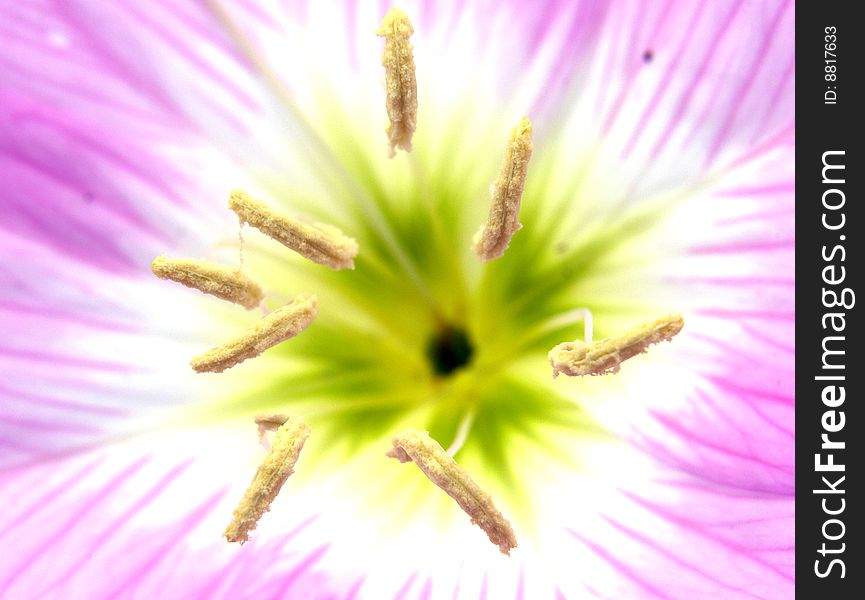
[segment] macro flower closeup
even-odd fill
[[[600,599],[781,599],[793,597],[794,438],[793,423],[793,3],[781,0],[402,2],[397,6],[411,19],[417,122],[389,123],[391,82],[378,31],[391,5],[383,2],[174,0],[150,3],[36,0],[0,4],[0,324],[0,594],[3,598]],[[388,458],[398,434],[426,430],[491,498],[512,526],[517,545],[507,556],[415,465]],[[257,415],[302,416],[310,431],[290,478],[242,546],[221,537],[266,453],[258,441]],[[600,376],[554,378],[547,353],[565,341],[614,337],[669,314],[682,314],[682,332]],[[356,241],[356,256],[331,268],[285,247],[233,213],[244,193],[293,218]],[[531,149],[516,229],[500,256],[478,260],[476,234],[487,219],[509,137],[531,134]],[[249,310],[153,276],[150,264],[162,254],[237,268],[261,286],[263,304]],[[317,303],[293,337],[222,372],[195,372],[189,363],[300,298]]]

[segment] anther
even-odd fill
[[[287,479],[292,473],[301,451],[311,431],[302,417],[290,417],[277,430],[270,449],[234,512],[231,520],[224,533],[224,537],[230,542],[246,542],[249,538],[249,532],[255,529],[259,520],[269,509]]]
[[[412,137],[416,127],[417,115],[417,89],[415,67],[411,44],[408,39],[414,31],[412,24],[405,13],[392,7],[385,16],[376,34],[386,38],[381,62],[385,68],[386,106],[389,123],[386,131],[390,142],[390,157],[394,156],[396,147],[410,152]]]
[[[270,450],[270,443],[268,436],[276,431],[289,419],[289,415],[273,413],[271,414],[264,414],[258,415],[254,418],[254,422],[256,423],[260,442],[266,450]]]
[[[264,295],[261,287],[254,281],[238,269],[194,259],[178,259],[160,256],[152,261],[152,271],[157,277],[180,283],[187,287],[197,289],[204,293],[241,305],[247,309],[251,309],[259,305]]]
[[[402,462],[413,461],[432,482],[452,497],[471,518],[472,523],[477,524],[502,553],[507,554],[517,546],[516,537],[509,521],[498,511],[489,495],[480,488],[443,448],[424,431],[411,430],[393,438],[393,448],[386,455]]]
[[[345,235],[336,227],[318,223],[308,224],[279,211],[274,210],[266,204],[251,197],[243,191],[235,190],[230,195],[229,208],[237,214],[241,223],[247,223],[261,232],[312,261],[335,270],[354,268],[354,259],[358,252],[358,245],[355,240]]]
[[[487,221],[476,234],[473,241],[473,248],[481,261],[485,262],[500,257],[508,247],[513,234],[522,228],[519,218],[520,203],[524,188],[527,171],[533,148],[532,143],[532,125],[528,118],[524,117],[512,130],[503,162],[497,179],[492,188],[492,197]]]
[[[317,298],[313,295],[305,294],[295,298],[292,302],[277,309],[262,318],[239,337],[192,359],[191,366],[197,372],[221,372],[261,353],[281,342],[296,336],[309,326],[317,315]]]
[[[618,337],[610,338],[588,343],[579,340],[558,344],[547,355],[553,370],[553,378],[560,372],[570,376],[600,375],[617,372],[622,362],[646,351],[649,346],[664,341],[669,341],[680,332],[684,324],[682,315],[672,314],[639,326]]]

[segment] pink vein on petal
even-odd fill
[[[776,194],[792,194],[795,190],[795,183],[788,181],[781,181],[783,182],[764,183],[757,185],[729,188],[718,191],[716,195],[723,197],[733,197],[758,196]]]
[[[787,239],[760,241],[741,241],[726,243],[707,244],[692,246],[690,250],[691,254],[701,255],[706,254],[728,254],[751,253],[764,253],[770,251],[786,249],[792,249],[796,243],[793,237]]]
[[[100,360],[88,359],[45,352],[40,352],[33,350],[7,348],[0,348],[0,354],[15,359],[31,362],[45,362],[60,366],[72,367],[76,369],[90,369],[120,373],[126,373],[143,372],[143,368],[123,363]]]
[[[702,80],[706,75],[706,71],[724,37],[733,30],[731,26],[742,6],[742,0],[738,0],[720,25],[716,28],[714,37],[708,45],[708,50],[703,57],[694,77],[696,81]],[[667,143],[673,129],[678,125],[691,101],[693,95],[697,89],[697,85],[693,84],[688,87],[686,92],[680,97],[672,114],[668,120],[665,130],[657,139],[648,156],[659,156],[661,147]]]
[[[766,122],[775,108],[779,100],[790,84],[793,79],[795,66],[795,56],[791,56],[784,71],[779,79],[767,105],[767,107],[762,118],[758,122]],[[755,128],[754,135],[751,139],[752,144],[758,140],[761,132]]]
[[[690,45],[691,37],[697,30],[697,24],[707,3],[700,3],[693,12],[690,21],[685,29],[685,34],[674,52],[673,59],[668,65],[649,102],[645,107],[634,129],[631,137],[625,145],[622,154],[622,158],[627,158],[644,130],[647,123],[654,113],[660,101],[671,88],[670,82],[685,53],[685,49]]]
[[[342,600],[356,600],[358,594],[365,583],[365,576],[361,576],[352,586],[349,590],[346,595]]]
[[[270,565],[275,563],[290,542],[318,518],[315,514],[303,520],[278,540],[274,540],[265,545],[262,552],[257,552],[261,549],[255,540],[251,541],[244,549],[238,552],[228,571],[221,570],[221,578],[214,578],[212,583],[201,591],[200,596],[205,597],[216,597],[233,598],[242,595],[244,588],[250,579],[254,579]]]
[[[604,560],[618,572],[635,584],[641,589],[649,593],[653,596],[666,600],[675,600],[650,583],[646,581],[624,563],[617,558],[603,546],[588,539],[576,531],[568,528],[566,530],[569,534],[582,543]]]
[[[396,593],[393,600],[405,600],[409,591],[412,587],[418,575],[418,572],[413,572],[405,581]]]
[[[795,123],[791,122],[790,124],[782,128],[775,134],[766,139],[755,146],[748,146],[745,152],[736,158],[729,164],[727,168],[732,169],[738,168],[748,163],[756,157],[766,153],[784,145],[793,145],[795,136]]]
[[[168,550],[175,546],[177,542],[170,527],[164,531],[165,542],[159,545],[156,550],[133,570],[123,582],[113,588],[105,597],[110,598],[119,597],[122,592],[135,585],[138,580],[143,578],[143,574],[151,570],[158,564],[167,559],[170,554]],[[213,494],[196,508],[173,529],[184,531],[192,531],[216,506],[228,490],[221,490]]]
[[[251,96],[242,88],[229,79],[223,76],[224,70],[220,69],[215,65],[203,59],[197,54],[193,52],[189,40],[181,40],[177,35],[162,27],[163,22],[150,18],[150,12],[135,10],[135,3],[123,6],[130,14],[135,16],[135,21],[151,29],[158,37],[163,39],[179,56],[187,60],[198,71],[203,73],[212,81],[219,84],[220,90],[228,92],[247,109],[253,109],[258,106]]]
[[[313,567],[327,552],[329,548],[329,544],[324,544],[315,549],[311,552],[287,574],[283,578],[279,583],[278,590],[274,593],[273,598],[285,598],[289,590],[298,582],[299,578]]]
[[[773,286],[792,287],[795,283],[794,279],[775,277],[744,276],[714,277],[708,276],[704,277],[696,276],[671,276],[663,278],[666,283],[677,284],[715,285],[722,287],[754,286],[758,287]]]
[[[84,516],[98,508],[106,499],[126,481],[143,468],[149,459],[140,459],[127,467],[108,482],[100,491],[87,501],[84,501],[78,509],[72,512],[71,516],[67,519],[37,547],[35,552],[31,552],[21,559],[18,565],[4,581],[0,582],[0,589],[8,589],[11,585],[15,581],[34,565],[36,558],[46,553],[49,548]]]
[[[4,300],[0,300],[0,312],[6,312],[41,319],[65,322],[74,322],[80,325],[85,325],[90,328],[113,332],[130,333],[139,331],[138,329],[128,324],[100,319],[86,315],[80,311],[76,312],[62,309],[56,306],[44,305],[23,304]]]
[[[693,478],[695,479],[683,480],[669,477],[654,480],[658,484],[667,486],[690,492],[699,492],[730,500],[735,503],[741,501],[744,497],[771,500],[789,500],[790,496],[789,492],[779,492],[768,490],[750,490],[728,486],[722,486],[704,479]],[[757,518],[749,520],[731,519],[722,519],[705,523],[711,526],[731,526],[739,524],[751,524],[795,518],[795,509],[791,506],[790,512],[782,515]],[[623,494],[633,499],[637,495],[621,489]]]
[[[524,600],[525,594],[525,572],[523,567],[521,565],[517,586],[515,600]]]
[[[576,10],[568,26],[568,30],[564,37],[563,47],[557,49],[557,60],[550,68],[550,75],[547,79],[548,84],[544,88],[544,93],[536,98],[531,113],[536,114],[546,110],[548,105],[554,103],[555,99],[561,99],[561,88],[567,85],[572,75],[572,71],[579,63],[573,54],[564,50],[572,45],[574,40],[590,39],[594,32],[593,22],[590,17],[582,14],[581,10]],[[591,4],[587,9],[592,17],[597,9],[597,4]],[[584,8],[581,4],[580,9]]]
[[[432,588],[433,584],[431,578],[427,578],[418,596],[418,600],[430,600],[432,593]]]
[[[13,516],[3,515],[8,524],[4,529],[0,529],[0,538],[4,537],[9,532],[24,524],[39,512],[43,510],[54,502],[63,499],[63,492],[68,490],[72,486],[85,478],[95,468],[102,463],[102,459],[96,459],[85,465],[57,484],[50,487],[41,494],[34,500],[30,501],[26,508]],[[8,512],[8,505],[4,511]]]
[[[711,317],[719,317],[726,320],[731,319],[742,319],[792,321],[794,316],[792,311],[751,310],[749,309],[736,309],[709,308],[705,309],[696,309],[695,314]]]
[[[715,223],[717,227],[725,227],[747,223],[756,222],[779,222],[786,218],[793,219],[795,215],[795,211],[792,202],[790,206],[782,209],[776,209],[761,211],[755,211],[733,217],[729,217],[717,220]]]
[[[741,325],[742,329],[749,335],[759,340],[780,350],[791,354],[795,354],[795,347],[792,345],[788,345],[769,337],[759,330],[746,323]]]
[[[728,378],[724,378],[711,375],[707,375],[706,378],[720,388],[738,396],[744,394],[751,394],[764,400],[792,407],[794,402],[793,394],[774,393],[735,384],[730,382]]]
[[[630,91],[630,86],[626,85],[619,91],[611,109],[608,113],[601,129],[605,134],[609,132],[615,122],[627,96]],[[636,44],[638,37],[636,35],[631,38],[631,45],[628,54],[628,64],[633,65],[622,74],[626,80],[631,78],[633,74],[641,65],[637,60]],[[669,0],[659,13],[659,17],[653,32],[649,37],[649,46],[653,46],[652,40],[657,36],[665,17],[670,14],[670,6],[674,0]],[[637,20],[642,21],[639,16]],[[645,6],[644,2],[641,6]]]
[[[14,403],[19,403],[42,407],[46,407],[78,413],[84,412],[115,417],[121,417],[129,414],[128,410],[118,407],[114,407],[61,399],[19,390],[15,390],[0,383],[0,395],[14,399]]]
[[[718,129],[714,140],[708,151],[705,162],[707,165],[713,161],[729,133],[731,128],[754,84],[758,73],[765,61],[770,44],[773,40],[784,15],[789,5],[786,1],[781,1],[767,33],[761,36],[759,48],[756,53],[756,60],[752,61],[748,72],[736,91],[732,95],[737,101],[730,104],[725,117]]]
[[[697,393],[701,400],[702,404],[710,408],[716,417],[718,422],[726,423],[731,429],[736,431],[744,440],[741,447],[751,449],[751,443],[749,439],[748,424],[734,421],[728,410],[719,406],[715,400],[702,391],[698,391]],[[788,441],[791,448],[793,441],[793,431],[784,427],[768,415],[760,410],[757,403],[752,401],[743,399],[743,404],[759,419],[767,425],[782,434]],[[767,436],[765,443],[771,443]],[[788,420],[792,420],[793,416],[791,413]],[[746,415],[739,415],[737,416],[743,417]]]
[[[53,421],[24,416],[13,414],[4,414],[0,413],[0,422],[10,425],[15,428],[45,433],[67,433],[88,435],[100,432],[105,429],[94,425],[77,422],[57,421]]]
[[[784,475],[792,475],[792,469],[790,465],[777,464],[745,452],[739,451],[708,440],[704,437],[695,434],[681,425],[674,419],[656,411],[650,411],[651,416],[679,438],[689,442],[691,450],[701,447],[712,452],[733,457],[741,461],[748,461],[767,469],[776,471]],[[651,443],[654,447],[656,444]]]
[[[767,560],[756,555],[751,548],[747,548],[722,537],[703,527],[699,522],[676,515],[660,505],[649,501],[635,494],[622,490],[622,493],[637,504],[685,531],[693,531],[699,535],[722,546],[747,560],[759,565],[789,581],[794,581],[794,577],[777,567]]]
[[[159,479],[144,495],[134,502],[120,515],[104,528],[102,532],[95,536],[92,540],[88,540],[89,548],[77,547],[80,554],[79,560],[74,562],[58,577],[42,589],[38,595],[42,598],[48,592],[54,589],[73,576],[84,563],[113,537],[122,533],[123,529],[134,516],[148,505],[156,498],[184,472],[192,461],[190,460],[175,466]]]
[[[603,519],[616,529],[636,542],[654,551],[658,554],[680,566],[726,589],[741,593],[749,597],[759,600],[768,600],[764,597],[756,595],[744,588],[732,585],[694,564],[682,559],[678,553],[672,552],[648,536],[628,527],[607,515],[603,515]]]

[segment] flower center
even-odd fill
[[[471,360],[474,353],[474,348],[466,332],[461,328],[451,325],[444,325],[439,332],[430,339],[427,349],[427,356],[435,373],[439,375],[446,376],[467,365]]]
[[[470,245],[481,263],[496,262],[480,270],[463,265],[455,248],[468,249],[460,208],[477,201],[477,194],[447,171],[425,180],[420,162],[412,162],[417,181],[394,195],[375,177],[359,177],[370,184],[356,209],[361,217],[352,228],[365,247],[332,225],[306,221],[275,209],[239,190],[231,193],[229,207],[239,219],[304,258],[335,271],[358,268],[356,273],[294,272],[289,284],[294,300],[270,311],[262,287],[239,270],[195,260],[159,258],[151,265],[155,274],[250,309],[260,306],[264,316],[237,337],[191,360],[198,372],[221,372],[279,345],[269,356],[285,359],[264,386],[245,377],[237,379],[242,391],[232,404],[247,412],[254,404],[270,412],[255,419],[260,433],[275,431],[270,449],[224,535],[230,541],[245,542],[291,472],[310,431],[301,415],[307,414],[322,430],[323,445],[345,448],[352,459],[362,442],[378,442],[408,421],[413,428],[391,438],[394,448],[386,456],[414,464],[453,499],[506,555],[517,543],[510,524],[456,459],[478,471],[531,516],[530,502],[521,492],[532,488],[517,464],[539,464],[533,453],[571,463],[572,453],[556,451],[590,425],[591,418],[551,381],[542,355],[558,342],[547,357],[554,373],[577,377],[617,372],[620,363],[679,333],[682,317],[673,314],[620,335],[592,342],[592,313],[573,305],[588,286],[578,287],[577,274],[590,273],[594,257],[611,251],[631,222],[590,235],[573,250],[546,251],[558,228],[541,212],[539,199],[549,192],[540,183],[527,214],[519,215],[532,148],[532,123],[525,117],[512,129],[498,177],[492,187],[488,216]],[[391,157],[397,148],[411,150],[417,115],[417,94],[409,36],[414,31],[406,15],[392,8],[382,25]],[[366,148],[353,149],[349,139],[342,151],[351,173],[355,152],[367,176]],[[568,330],[582,321],[584,340],[560,342]],[[280,344],[304,331],[315,320],[314,331],[285,346]],[[403,477],[385,495],[405,494]],[[528,229],[510,249],[513,235],[521,229],[524,217]],[[310,289],[323,294],[321,319],[316,295],[296,291]],[[377,483],[380,479],[381,452],[375,465]],[[272,259],[277,270],[285,263]]]

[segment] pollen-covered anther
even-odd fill
[[[266,204],[249,196],[246,192],[235,190],[230,195],[229,208],[237,214],[241,223],[246,223],[312,261],[335,270],[346,269],[354,269],[354,259],[358,253],[358,245],[355,240],[345,235],[337,228],[326,224],[316,223],[305,223],[289,215],[273,209]]]
[[[304,294],[295,298],[292,302],[275,310],[264,317],[240,336],[193,359],[190,364],[196,372],[221,372],[246,360],[257,356],[272,347],[299,334],[310,325],[317,315],[317,299],[315,295]]]
[[[230,542],[246,542],[249,538],[249,532],[255,529],[260,518],[267,512],[289,476],[292,474],[300,453],[310,433],[310,429],[302,417],[290,417],[277,430],[268,453],[234,512],[232,519],[224,533],[224,537]]]
[[[492,188],[490,208],[487,221],[474,236],[473,249],[483,263],[501,256],[508,247],[513,235],[522,228],[519,218],[521,198],[524,190],[527,171],[533,148],[532,141],[532,125],[528,118],[524,117],[512,130],[503,162],[497,179]]]
[[[479,487],[462,467],[425,431],[411,430],[393,438],[393,447],[386,455],[402,462],[413,461],[432,482],[446,492],[471,518],[472,522],[480,527],[494,544],[498,546],[501,552],[509,555],[511,550],[517,546],[516,536],[510,523],[495,506],[490,496]]]
[[[279,413],[270,413],[258,415],[253,419],[258,428],[259,434],[262,435],[266,433],[275,431],[285,423],[290,417],[287,415]]]
[[[274,413],[257,415],[254,419],[255,424],[256,422],[260,442],[265,449],[270,449],[270,436],[276,431],[289,419],[289,415]]]
[[[649,346],[664,341],[669,341],[680,332],[684,324],[682,316],[677,314],[671,314],[637,327],[618,337],[609,338],[589,343],[579,341],[560,343],[547,354],[555,377],[561,372],[569,376],[601,375],[618,372],[622,362],[646,351]]]
[[[204,293],[226,300],[250,309],[259,305],[264,296],[262,288],[253,280],[236,268],[215,264],[201,260],[169,258],[165,256],[160,256],[152,261],[152,271],[157,277],[180,283],[187,287],[197,289]]]
[[[406,151],[411,151],[411,139],[416,128],[417,116],[417,88],[415,68],[413,57],[413,48],[408,38],[415,32],[407,15],[398,9],[392,7],[385,16],[376,34],[386,38],[381,62],[385,68],[386,106],[389,123],[386,130],[390,143],[390,157],[394,157],[397,146]]]

